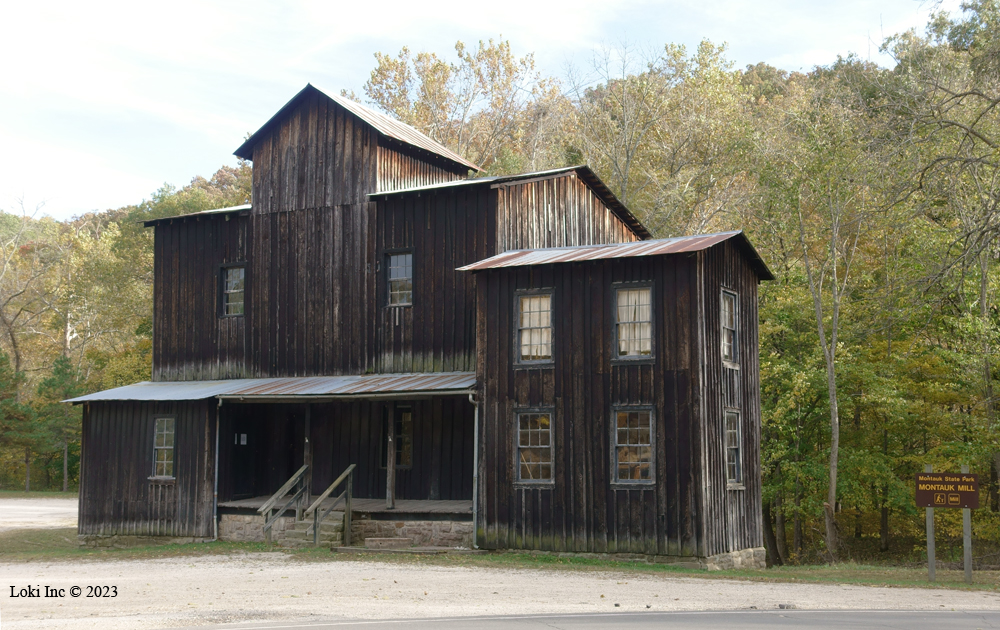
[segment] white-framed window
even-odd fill
[[[721,350],[723,360],[735,363],[738,359],[737,303],[737,295],[728,291],[723,291],[721,295]]]
[[[740,412],[728,408],[725,412],[725,435],[726,457],[726,469],[727,483],[734,485],[742,484],[741,431]]]
[[[516,443],[515,448],[517,476],[517,483],[550,483],[554,482],[553,457],[552,410],[527,410],[516,412]]]
[[[517,293],[517,314],[516,349],[515,354],[517,364],[549,363],[553,360],[553,337],[552,292],[547,292]]]
[[[650,286],[625,285],[614,289],[615,305],[615,359],[637,359],[650,358],[652,354],[652,290]]]
[[[613,478],[616,483],[653,483],[655,479],[654,442],[654,432],[653,413],[650,408],[621,407],[615,409],[613,418],[614,434],[614,451],[613,455],[614,465]]]
[[[245,314],[245,265],[228,265],[221,267],[220,275],[220,316],[241,316]]]
[[[387,269],[388,302],[389,306],[405,306],[412,305],[413,297],[413,257],[412,252],[387,253],[386,265]]]
[[[175,417],[156,417],[154,420],[153,477],[166,478],[174,478],[174,472]]]

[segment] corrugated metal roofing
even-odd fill
[[[652,236],[642,224],[587,165],[577,165],[562,168],[504,176],[481,177],[397,190],[369,193],[368,197],[374,197],[444,190],[463,186],[484,185],[488,184],[495,187],[510,183],[515,184],[528,180],[553,178],[573,172],[593,190],[616,215],[620,217],[637,235],[646,240]]]
[[[271,126],[283,118],[285,113],[296,105],[299,100],[311,91],[315,91],[340,105],[370,125],[383,135],[412,146],[419,148],[476,171],[483,171],[480,167],[463,158],[410,126],[382,113],[375,111],[344,97],[324,91],[310,84],[306,86],[233,153],[237,156],[248,160],[252,159],[252,150],[259,135],[269,130]]]
[[[476,386],[475,372],[450,372],[446,373],[424,373],[272,378],[198,381],[143,382],[83,396],[64,401],[75,403],[102,401],[166,401],[199,400],[211,398],[237,398],[249,400],[262,398],[303,397],[348,397],[366,394],[374,395],[404,393],[446,393],[470,390]]]
[[[144,227],[150,227],[160,223],[171,221],[177,219],[184,219],[197,217],[210,216],[220,214],[229,214],[233,213],[240,214],[249,213],[252,207],[250,203],[241,205],[198,212],[143,221]]]
[[[730,239],[737,238],[755,269],[762,278],[770,280],[775,279],[741,230],[721,233],[680,237],[620,244],[566,247],[509,251],[460,268],[459,271],[479,271],[488,269],[609,259],[684,253],[703,250]]]

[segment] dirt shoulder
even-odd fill
[[[155,628],[203,625],[250,620],[275,621],[310,619],[382,619],[449,616],[635,611],[773,609],[784,603],[804,609],[1000,610],[1000,596],[995,592],[862,587],[831,584],[794,584],[702,579],[620,571],[586,571],[448,566],[341,559],[302,562],[293,555],[275,552],[136,560],[64,562],[0,563],[0,619],[5,630],[36,628],[69,629],[93,628],[97,619],[101,628]],[[28,586],[67,589],[66,598],[11,598],[11,585],[16,590]],[[119,594],[113,598],[69,597],[71,586],[113,585]]]
[[[74,498],[38,498],[34,497],[22,498],[3,496],[0,499],[0,531],[16,529],[57,528],[76,527],[78,516],[78,500]]]

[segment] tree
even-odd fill
[[[81,428],[81,413],[79,407],[61,402],[84,393],[77,370],[73,366],[69,358],[61,355],[56,360],[50,376],[41,382],[37,391],[37,417],[47,432],[52,442],[62,446],[63,473],[62,491],[67,492],[69,481],[69,444],[78,442]]]

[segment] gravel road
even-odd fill
[[[772,584],[603,572],[448,567],[357,561],[303,562],[280,552],[135,561],[104,561],[77,563],[0,564],[0,621],[3,629],[163,628],[247,621],[313,621],[331,619],[388,619],[544,613],[570,613],[635,611],[775,609],[781,604],[790,604],[799,609],[1000,610],[1000,593],[801,584]],[[66,598],[11,598],[11,585],[17,590],[27,586],[67,589]],[[117,598],[85,598],[87,585],[117,586]],[[68,589],[75,585],[85,588],[83,597],[69,598]]]
[[[18,528],[54,528],[77,527],[78,503],[77,499],[47,498],[36,499],[32,498],[2,498],[0,502],[0,531]]]

